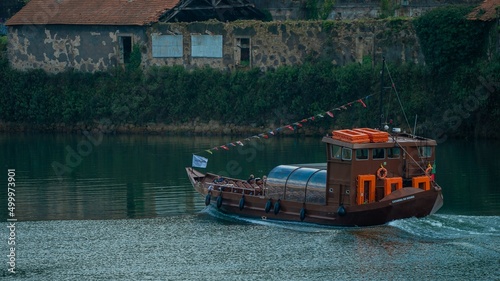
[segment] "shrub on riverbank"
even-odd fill
[[[180,67],[166,67],[152,68],[142,73],[120,70],[110,73],[88,73],[70,72],[53,75],[37,70],[22,72],[9,68],[6,63],[1,63],[0,117],[1,121],[43,125],[63,122],[67,125],[82,123],[89,123],[106,118],[114,124],[133,124],[162,123],[167,124],[217,121],[224,124],[235,124],[239,126],[261,126],[274,128],[295,122],[380,91],[380,64],[373,67],[370,62],[337,68],[326,61],[282,68],[264,73],[255,68],[248,71],[222,72],[209,68],[187,71]],[[390,65],[388,69],[401,99],[411,127],[418,113],[418,124],[422,125],[419,133],[432,133],[436,126],[452,135],[467,136],[490,136],[500,117],[497,85],[494,81],[500,81],[500,60],[488,63],[484,62],[465,68],[458,68],[449,81],[439,81],[426,67],[412,64]],[[325,128],[363,126],[376,127],[379,120],[378,109],[379,101],[378,95],[365,100],[366,108],[355,102],[345,112],[337,111],[333,119],[327,116],[314,125]],[[384,120],[405,127],[406,122],[394,90],[384,89]],[[387,75],[384,80],[385,86],[391,87],[392,82]]]
[[[142,71],[132,63],[125,68],[103,73],[90,73],[69,72],[50,75],[40,70],[20,71],[11,69],[4,57],[0,57],[0,121],[52,128],[56,123],[81,128],[83,124],[94,124],[98,120],[105,119],[122,128],[152,124],[178,124],[184,128],[188,124],[207,124],[211,121],[229,126],[275,128],[320,114],[344,104],[380,92],[380,61],[373,65],[370,60],[341,67],[334,66],[328,61],[311,61],[299,66],[287,66],[266,72],[255,69],[226,72],[208,68],[187,71],[182,66],[166,67],[155,67]],[[500,57],[485,59],[484,55],[485,24],[466,21],[464,17],[471,8],[457,7],[432,11],[416,20],[415,25],[428,66],[409,63],[398,65],[389,65],[383,91],[383,121],[408,129],[417,121],[418,129],[417,133],[437,137],[447,136],[476,137],[500,137],[497,127],[500,116]],[[379,122],[379,98],[374,96],[363,101],[367,108],[355,102],[345,111],[334,111],[335,117],[318,118],[314,124],[322,132],[333,127],[377,127]],[[400,109],[400,99],[405,111]]]

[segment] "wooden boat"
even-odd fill
[[[326,146],[326,164],[282,165],[275,167],[268,175],[267,180],[260,183],[249,183],[244,179],[225,178],[209,173],[202,173],[190,167],[186,168],[188,176],[195,189],[204,196],[206,205],[212,204],[222,212],[247,217],[273,220],[300,221],[327,225],[344,226],[368,226],[384,224],[393,220],[415,217],[422,217],[433,214],[443,206],[443,199],[441,188],[434,181],[433,166],[435,159],[436,141],[404,133],[389,133],[384,131],[366,128],[349,130],[337,130],[322,139]]]
[[[435,151],[437,144],[435,140],[400,132],[396,127],[389,133],[389,127],[380,120],[380,129],[360,128],[349,130],[336,130],[321,139],[326,145],[326,163],[320,164],[288,165],[279,165],[269,172],[267,179],[260,182],[250,183],[245,180],[230,178],[223,179],[218,175],[200,172],[190,167],[186,168],[189,179],[196,190],[205,196],[205,205],[213,204],[220,212],[255,218],[290,221],[301,221],[327,225],[344,226],[365,226],[380,225],[394,220],[415,217],[419,218],[436,213],[443,206],[443,197],[441,188],[434,180]],[[382,93],[380,99],[380,115],[382,120]],[[383,61],[382,76],[384,76],[385,61]],[[381,92],[383,89],[383,79],[381,79]]]

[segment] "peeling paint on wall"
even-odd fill
[[[47,25],[43,28],[26,28],[15,26],[9,27],[9,36],[8,55],[10,64],[17,69],[42,69],[48,72],[55,73],[73,69],[85,72],[105,71],[120,65],[120,50],[118,43],[119,31],[112,27]],[[134,42],[143,42],[147,41],[143,27],[126,27],[121,30],[133,35]]]

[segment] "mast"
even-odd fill
[[[385,57],[382,57],[382,68],[380,82],[380,89],[379,106],[379,115],[380,113],[379,128],[380,130],[384,130],[383,126],[383,122],[384,118],[382,106],[383,102],[384,79],[385,61]]]

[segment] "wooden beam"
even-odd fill
[[[223,15],[225,10],[235,10],[245,8],[255,8],[255,5],[247,2],[246,3],[240,0],[231,0],[227,1],[219,0],[205,0],[198,2],[198,6],[195,4],[193,4],[194,0],[182,0],[179,5],[166,12],[162,21],[164,22],[168,22],[175,17],[180,13],[184,11],[199,11],[201,12],[209,10],[213,11],[221,21],[225,20]]]
[[[174,17],[180,12],[185,9],[185,7],[192,3],[194,1],[192,0],[184,0],[176,7],[175,7],[169,11],[172,11],[169,15],[167,11],[167,15],[168,14],[165,18],[164,21],[167,22]]]

